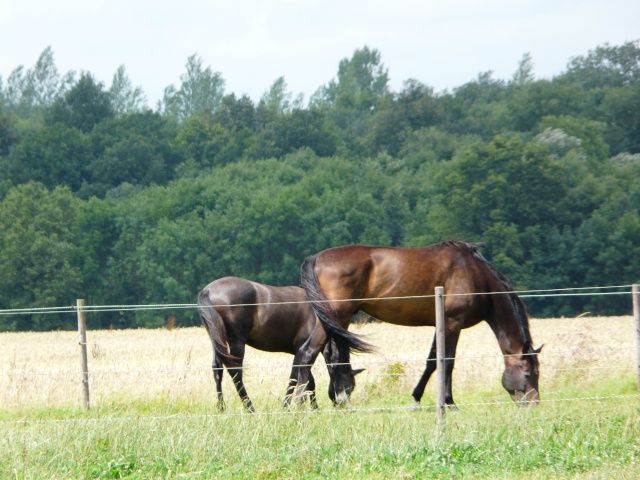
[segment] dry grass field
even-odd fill
[[[246,384],[258,414],[245,414],[227,374],[224,385],[229,412],[220,415],[215,407],[209,338],[202,327],[147,330],[89,331],[87,335],[92,409],[81,411],[80,352],[77,332],[23,333],[0,333],[0,478],[32,479],[47,478],[203,478],[340,478],[367,479],[412,478],[596,479],[605,478],[635,479],[640,477],[640,424],[635,367],[635,331],[633,317],[531,320],[532,334],[536,345],[546,343],[540,358],[542,407],[517,408],[499,383],[504,364],[495,338],[485,323],[462,332],[454,375],[454,395],[460,410],[447,412],[445,422],[439,423],[433,411],[435,393],[433,384],[426,391],[423,411],[412,409],[410,392],[422,371],[434,328],[407,328],[378,323],[351,326],[378,348],[377,353],[353,357],[354,367],[365,367],[352,398],[352,409],[333,409],[326,394],[328,375],[321,359],[314,365],[320,411],[312,413],[309,408],[284,413],[281,403],[293,357],[250,350],[246,354]]]
[[[182,405],[214,403],[214,386],[210,367],[212,352],[208,337],[202,327],[147,330],[111,330],[89,331],[87,335],[92,407],[146,400],[176,401]],[[635,329],[632,316],[626,317],[592,317],[531,320],[531,329],[535,345],[546,344],[540,356],[541,370],[540,390],[543,401],[556,399],[560,386],[566,397],[568,386],[575,382],[578,397],[585,385],[595,385],[622,378],[635,379]],[[45,333],[0,333],[0,409],[7,411],[34,408],[78,407],[81,401],[80,352],[77,332],[58,331]],[[350,327],[378,348],[375,354],[353,356],[353,367],[363,367],[367,370],[356,378],[359,382],[352,398],[353,406],[375,406],[375,393],[391,386],[397,406],[410,405],[410,393],[423,369],[434,331],[431,327],[414,328],[378,323],[367,323]],[[481,392],[483,401],[506,402],[510,399],[500,385],[503,361],[496,339],[486,323],[462,331],[454,374],[454,396],[458,403],[477,400],[471,393]],[[293,357],[286,354],[267,353],[248,348],[245,360],[245,384],[259,412],[280,408]],[[330,407],[326,392],[328,377],[321,356],[314,367],[321,407]],[[224,391],[230,411],[241,411],[241,405],[229,378],[225,373]],[[435,395],[431,383],[422,402],[432,405]]]

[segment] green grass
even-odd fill
[[[279,410],[251,415],[237,413],[217,414],[211,403],[203,402],[168,403],[158,399],[105,405],[85,413],[78,410],[25,410],[0,423],[0,478],[36,479],[55,478],[378,478],[638,478],[640,474],[640,406],[637,398],[549,402],[537,408],[520,408],[511,404],[466,406],[455,412],[447,412],[444,424],[438,425],[433,409],[377,408],[391,402],[392,390],[382,403],[359,405],[357,410],[336,410],[327,406],[315,413],[304,410],[286,414]]]
[[[579,479],[640,479],[640,403],[635,372],[634,325],[626,319],[607,319],[607,336],[600,335],[600,318],[588,324],[581,323],[572,348],[554,332],[577,331],[574,320],[539,321],[537,338],[548,343],[542,360],[541,393],[543,401],[538,408],[521,408],[513,404],[501,386],[502,362],[457,361],[454,376],[454,396],[461,409],[447,412],[444,424],[438,424],[434,410],[435,385],[429,385],[420,410],[411,409],[411,392],[424,364],[425,346],[415,334],[393,333],[395,326],[367,325],[383,352],[403,351],[403,357],[355,357],[354,366],[367,366],[352,397],[353,410],[334,410],[326,396],[328,376],[320,364],[317,368],[319,412],[304,409],[283,413],[282,402],[290,360],[254,352],[245,379],[258,414],[245,414],[227,374],[224,387],[229,413],[219,414],[215,408],[213,379],[209,370],[210,346],[199,329],[186,329],[121,332],[92,332],[92,340],[104,352],[92,358],[91,370],[124,372],[117,375],[93,375],[91,409],[87,412],[80,411],[80,388],[74,380],[57,383],[56,372],[78,368],[74,353],[58,359],[58,350],[46,346],[77,341],[73,335],[60,339],[61,333],[4,337],[6,384],[14,390],[0,391],[0,479],[152,478],[237,479],[285,478],[396,479],[400,478]],[[476,358],[496,349],[494,337],[477,330],[464,337]],[[184,374],[189,366],[205,365],[203,374]],[[626,347],[611,350],[601,339]],[[151,372],[147,375],[127,375],[127,371]],[[145,345],[144,359],[139,354],[138,343]],[[43,370],[52,372],[51,379],[41,374]]]

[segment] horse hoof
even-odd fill
[[[421,409],[421,407],[420,402],[414,399],[411,409],[416,411]]]

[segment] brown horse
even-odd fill
[[[306,258],[301,269],[302,284],[319,318],[341,351],[341,361],[348,361],[350,349],[365,351],[368,345],[360,340],[353,341],[353,334],[345,335],[353,314],[360,310],[382,321],[405,326],[435,326],[435,307],[434,290],[436,286],[444,286],[446,327],[445,340],[446,395],[445,404],[455,406],[452,394],[452,374],[457,344],[461,329],[471,327],[484,319],[494,332],[504,356],[505,366],[502,383],[515,402],[539,403],[538,383],[539,369],[537,355],[542,347],[533,349],[525,306],[507,279],[481,255],[475,245],[456,241],[450,241],[419,248],[402,248],[353,245],[331,248]],[[434,339],[424,373],[412,393],[415,403],[419,404],[429,378],[436,368],[436,343]],[[417,298],[395,298],[384,301],[384,297],[421,297]]]
[[[329,395],[334,404],[344,403],[355,387],[355,375],[364,369],[352,369],[351,364],[337,364],[337,352],[332,346],[306,297],[304,290],[298,287],[272,287],[236,277],[224,277],[209,284],[199,293],[198,302],[199,314],[209,334],[214,349],[213,370],[218,396],[218,408],[223,411],[225,407],[222,391],[222,381],[223,365],[227,368],[245,408],[252,413],[254,408],[243,384],[243,361],[246,345],[263,351],[291,353],[295,356],[285,399],[285,406],[289,405],[297,384],[298,388],[297,396],[301,400],[309,396],[312,407],[317,408],[315,393],[315,380],[311,372],[311,366],[322,349],[330,376]]]

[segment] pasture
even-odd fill
[[[88,331],[91,410],[81,411],[80,360],[77,332],[0,333],[0,478],[512,478],[637,478],[640,474],[640,422],[635,365],[636,352],[634,319],[630,317],[531,320],[531,329],[535,345],[546,344],[540,356],[540,390],[542,402],[539,408],[518,408],[500,384],[504,363],[495,337],[485,323],[461,332],[452,389],[460,411],[447,411],[445,423],[438,425],[434,408],[435,390],[429,384],[420,410],[411,409],[411,391],[423,369],[434,329],[429,327],[411,328],[379,323],[355,324],[350,328],[378,348],[375,354],[352,355],[353,368],[367,368],[358,378],[349,409],[334,409],[327,396],[328,375],[321,356],[314,367],[320,409],[315,413],[305,406],[284,413],[282,403],[293,356],[248,350],[245,359],[245,384],[258,413],[246,414],[226,372],[223,380],[228,412],[217,413],[211,368],[212,350],[204,328]]]

